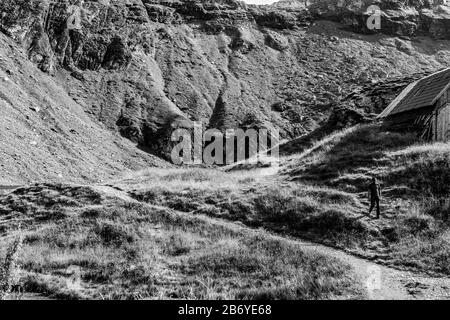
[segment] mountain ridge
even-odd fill
[[[6,0],[0,6],[2,31],[24,48],[28,58],[39,68],[53,77],[94,122],[99,122],[112,132],[118,133],[142,149],[168,160],[172,144],[169,137],[175,128],[190,128],[193,121],[200,121],[207,128],[265,127],[279,129],[283,138],[292,139],[318,129],[336,109],[347,102],[342,100],[353,92],[393,77],[406,76],[416,73],[431,72],[448,66],[449,42],[438,35],[446,34],[446,12],[436,16],[432,24],[417,20],[412,35],[403,32],[411,23],[411,15],[397,15],[407,9],[431,10],[431,2],[403,2],[403,7],[381,0],[383,29],[378,33],[368,32],[363,23],[368,16],[350,0],[339,6],[337,1],[308,1],[307,6],[293,6],[294,2],[283,2],[268,6],[253,6],[237,1],[118,1],[82,2],[81,26],[79,30],[68,29],[69,6],[77,2],[63,0],[53,4],[45,0],[19,1]],[[367,115],[381,111],[385,106],[365,101]],[[385,105],[399,90],[395,90],[381,99]],[[424,25],[431,33],[421,34]],[[360,110],[360,103],[349,103]]]

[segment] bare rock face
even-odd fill
[[[294,29],[298,27],[310,25],[312,18],[307,7],[302,4],[305,1],[291,1],[287,3],[282,1],[271,6],[254,6],[250,8],[250,14],[258,25],[274,29]]]
[[[373,1],[297,0],[282,1],[272,6],[251,6],[236,0],[192,1],[170,0],[105,0],[91,1],[69,0],[3,0],[0,4],[0,30],[22,46],[31,61],[43,71],[54,76],[91,118],[132,141],[145,151],[168,158],[171,146],[170,136],[173,130],[192,126],[193,120],[202,122],[205,128],[225,129],[247,126],[250,118],[255,125],[279,129],[283,138],[293,138],[315,129],[328,118],[334,107],[357,88],[389,77],[442,68],[450,61],[446,48],[429,53],[427,47],[438,45],[433,42],[420,44],[388,37],[374,41],[366,41],[354,32],[371,34],[366,25],[368,14],[365,8]],[[450,39],[448,9],[438,1],[379,1],[382,12],[382,33],[394,36],[413,36],[422,35],[440,39]]]
[[[445,6],[445,0],[414,0],[410,1],[404,0],[396,1],[386,0],[374,1],[368,0],[358,1],[320,0],[309,0],[308,5],[309,13],[316,19],[320,18],[330,19],[341,22],[356,31],[367,33],[380,32],[388,35],[403,36],[430,36],[436,39],[450,39],[450,34],[448,29],[450,18],[450,7]],[[367,9],[376,4],[380,8],[381,24],[381,30],[369,30],[367,26],[367,20],[374,13]]]
[[[289,48],[289,43],[288,39],[281,34],[270,30],[267,30],[265,40],[267,45],[272,48],[279,51],[283,51]]]

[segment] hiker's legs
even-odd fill
[[[377,211],[377,218],[380,218],[381,211],[380,208],[380,199],[376,199]]]
[[[375,199],[372,198],[371,201],[371,205],[369,211],[369,215],[371,214],[376,204]]]

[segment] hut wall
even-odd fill
[[[450,89],[448,89],[441,97],[436,103],[435,107],[435,111],[433,113],[433,123],[434,141],[450,141]]]
[[[450,88],[448,88],[441,96],[433,106],[408,111],[388,116],[385,120],[385,122],[391,130],[414,132],[422,139],[436,141],[450,141]]]
[[[427,107],[429,108],[424,108],[413,110],[399,114],[395,114],[388,117],[385,121],[386,125],[392,130],[401,131],[414,132],[421,138],[425,139],[430,140],[434,139],[433,135],[434,131],[433,129],[434,127],[432,122],[433,120],[433,107]]]
[[[450,139],[450,103],[447,103],[447,104],[440,108],[435,114],[436,119],[435,124],[436,128],[435,139],[437,141],[449,141]]]

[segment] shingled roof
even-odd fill
[[[426,107],[432,106],[450,86],[450,68],[448,68],[423,78],[411,84],[406,88],[403,91],[378,117],[381,118],[401,113]]]

